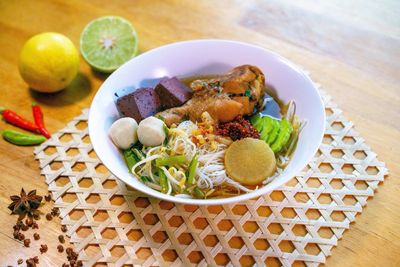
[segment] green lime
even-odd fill
[[[91,21],[84,29],[80,37],[80,51],[86,61],[95,69],[102,72],[110,73],[137,54],[138,48],[138,38],[135,30],[131,23],[125,19],[117,16],[105,16]]]

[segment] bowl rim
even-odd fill
[[[92,137],[94,130],[94,126],[90,119],[92,112],[92,108],[99,94],[107,80],[111,78],[114,75],[118,75],[118,70],[129,64],[133,61],[140,57],[153,53],[156,51],[168,49],[175,46],[197,44],[202,43],[229,44],[244,46],[262,51],[271,55],[291,68],[303,77],[311,86],[314,92],[318,95],[319,105],[322,108],[321,113],[323,121],[321,126],[322,130],[318,139],[317,142],[315,142],[309,157],[304,160],[305,164],[296,172],[300,172],[312,159],[319,148],[322,142],[326,126],[326,116],[323,101],[319,91],[309,76],[299,67],[284,57],[275,52],[263,47],[257,45],[239,41],[220,39],[196,39],[194,40],[183,41],[170,43],[147,51],[127,61],[109,76],[101,85],[91,102],[88,119],[89,136],[91,140],[95,140]],[[274,188],[271,188],[266,185],[249,193],[245,193],[240,195],[226,198],[204,199],[182,198],[162,193],[150,188],[148,191],[139,189],[124,179],[117,176],[105,163],[103,155],[97,153],[96,150],[97,144],[91,142],[93,148],[102,164],[108,169],[111,174],[121,181],[135,189],[151,197],[170,202],[194,205],[220,205],[243,201],[260,197],[261,196],[273,191],[280,187],[296,176],[296,173],[290,173],[278,176],[274,179],[275,183]],[[276,178],[282,178],[279,180]]]

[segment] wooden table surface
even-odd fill
[[[314,80],[322,84],[325,90],[331,94],[348,119],[353,121],[357,129],[377,154],[380,160],[385,161],[391,174],[379,188],[377,193],[344,236],[326,262],[326,266],[400,266],[400,95],[400,2],[395,0],[376,1],[346,0],[318,1],[307,0],[293,1],[227,1],[188,1],[168,0],[107,1],[103,0],[81,1],[74,0],[14,1],[0,0],[0,105],[17,111],[27,117],[31,116],[30,106],[32,101],[38,102],[43,108],[49,130],[53,132],[63,127],[72,118],[80,113],[82,108],[88,107],[94,95],[106,76],[94,73],[82,59],[79,76],[65,91],[52,95],[39,94],[30,90],[20,77],[17,67],[19,51],[26,40],[32,35],[46,31],[60,32],[71,38],[77,47],[81,30],[90,20],[103,15],[120,15],[130,20],[137,29],[140,39],[139,51],[145,51],[171,42],[201,38],[219,38],[246,41],[275,51],[309,70]],[[41,254],[37,251],[40,243],[47,243],[51,248],[49,252],[41,256],[41,266],[61,265],[65,260],[54,248],[58,243],[57,236],[60,232],[60,221],[56,219],[50,222],[40,221],[41,241],[27,248],[12,238],[12,226],[16,219],[10,216],[7,208],[10,194],[17,194],[22,186],[28,189],[38,189],[40,194],[45,194],[47,189],[30,147],[16,147],[0,139],[0,266],[16,265],[17,259]],[[0,130],[13,127],[1,121]],[[47,204],[44,209],[49,210],[52,204]]]

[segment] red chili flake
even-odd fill
[[[233,121],[225,123],[220,123],[217,127],[217,134],[224,136],[228,136],[234,141],[249,137],[250,138],[254,138],[259,139],[260,135],[257,130],[253,127],[249,121],[245,119],[241,116],[237,116]]]

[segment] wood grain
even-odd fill
[[[17,110],[26,117],[31,117],[30,105],[33,100],[40,103],[43,108],[49,130],[54,132],[79,113],[81,109],[90,105],[91,100],[106,76],[92,71],[82,59],[80,73],[76,80],[65,90],[53,95],[40,94],[32,92],[19,76],[17,65],[19,51],[26,40],[34,34],[45,31],[55,31],[68,35],[77,47],[80,32],[89,21],[99,16],[112,14],[124,16],[134,24],[140,37],[139,50],[145,51],[170,42],[200,38],[220,38],[246,41],[271,49],[309,70],[313,78],[323,86],[345,112],[345,116],[353,121],[356,128],[390,169],[390,177],[383,183],[378,192],[339,243],[327,261],[326,266],[399,266],[400,236],[400,144],[400,72],[400,2],[391,0],[379,1],[353,1],[337,0],[318,2],[307,0],[295,1],[195,1],[163,0],[111,1],[98,0],[90,1],[66,1],[56,0],[24,1],[0,1],[0,105]],[[41,221],[41,241],[33,242],[31,248],[26,248],[12,238],[12,226],[17,218],[10,217],[7,208],[9,194],[17,194],[22,186],[28,189],[37,188],[40,194],[45,194],[47,189],[33,156],[31,148],[13,146],[0,140],[0,170],[2,174],[0,182],[0,265],[16,265],[17,259],[40,254],[38,248],[40,243],[48,243],[50,248],[48,253],[41,255],[41,266],[59,265],[67,259],[56,252],[56,237],[60,232],[58,219],[51,222]],[[15,128],[0,121],[0,129]]]

